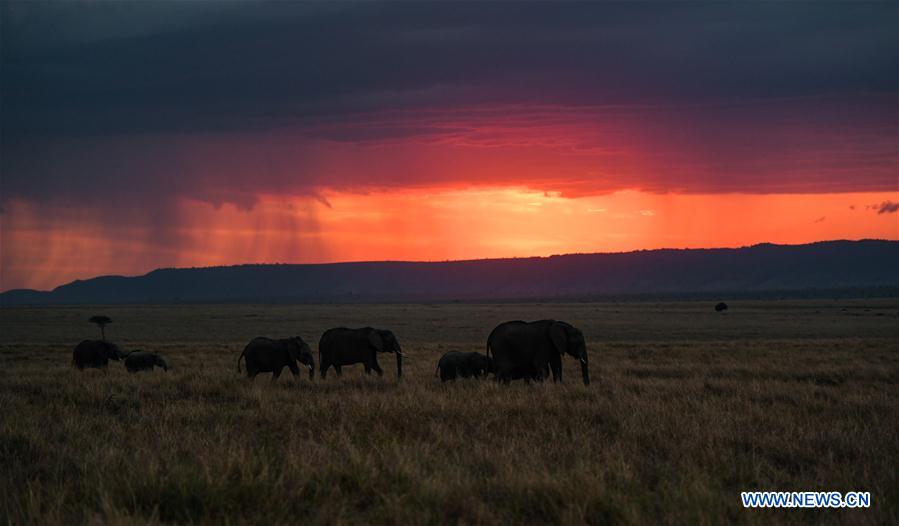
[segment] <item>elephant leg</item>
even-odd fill
[[[378,375],[379,376],[383,376],[383,371],[380,367],[376,360],[371,365],[371,369],[373,369]]]
[[[283,367],[278,367],[280,368],[275,369],[272,374],[272,380],[270,381],[274,382],[278,379],[283,369]]]
[[[336,374],[339,378],[342,374],[342,366],[338,365],[334,365],[333,367],[334,367]]]
[[[332,364],[324,362],[320,364],[320,375],[323,380],[326,376],[327,370],[331,365]]]
[[[558,383],[562,382],[562,362],[561,355],[556,355],[551,357],[549,365],[551,369],[554,383]]]
[[[531,365],[531,371],[530,378],[537,382],[542,382],[549,374],[549,366],[546,364],[537,364],[535,363]]]
[[[299,369],[297,365],[295,364],[288,364],[289,369],[294,377],[298,377],[299,373]]]

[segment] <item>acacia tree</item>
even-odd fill
[[[95,315],[90,318],[89,322],[96,324],[100,328],[101,334],[101,339],[105,341],[105,331],[104,329],[106,325],[112,322],[112,320],[110,317],[102,315]]]

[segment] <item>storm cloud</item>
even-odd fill
[[[315,194],[321,189],[515,183],[579,196],[633,187],[655,192],[819,192],[896,189],[897,29],[894,3],[497,3],[3,2],[2,67],[3,118],[0,122],[2,200],[83,200],[158,201],[180,197],[252,208],[259,193]],[[473,166],[484,170],[472,181]]]
[[[873,206],[877,211],[878,214],[895,213],[899,210],[899,202],[885,201],[878,205]]]

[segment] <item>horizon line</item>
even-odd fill
[[[574,252],[541,256],[512,256],[508,257],[438,260],[372,260],[340,261],[317,263],[289,263],[279,262],[257,263],[237,263],[222,265],[178,267],[159,267],[140,274],[127,275],[121,274],[105,274],[66,282],[49,289],[15,288],[0,290],[0,294],[19,291],[40,292],[52,292],[60,287],[71,284],[105,278],[117,278],[130,279],[144,277],[158,271],[179,270],[199,270],[254,266],[324,266],[335,265],[400,263],[425,264],[437,264],[538,259],[549,259],[558,257],[602,255],[618,255],[648,252],[681,251],[738,250],[766,246],[793,247],[843,242],[852,243],[875,241],[880,242],[899,243],[899,240],[877,238],[843,239],[822,240],[805,243],[783,243],[761,242],[748,245],[691,248],[687,247],[683,248],[666,247],[620,251],[598,252]]]

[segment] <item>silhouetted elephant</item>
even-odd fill
[[[124,364],[127,370],[132,373],[151,370],[155,367],[159,367],[166,371],[170,368],[162,357],[155,353],[136,350],[125,355],[124,360]]]
[[[298,361],[308,367],[310,380],[314,378],[314,359],[311,349],[300,336],[284,339],[272,339],[264,337],[256,337],[248,343],[238,359],[238,372],[240,372],[240,358],[245,358],[247,377],[254,378],[260,372],[273,372],[272,381],[276,380],[280,375],[284,367],[288,367],[294,376],[299,375]]]
[[[451,380],[460,377],[464,378],[486,376],[493,371],[493,362],[491,358],[483,354],[476,352],[465,352],[451,351],[444,354],[440,359],[436,367],[435,375],[439,375],[441,381]]]
[[[395,353],[398,379],[402,377],[402,360],[403,354],[396,338],[391,331],[366,327],[361,329],[338,328],[331,328],[323,334],[319,343],[321,377],[325,378],[328,368],[334,366],[337,375],[341,375],[341,366],[362,363],[368,375],[373,369],[379,376],[383,375],[383,371],[377,363],[377,353]]]
[[[109,360],[119,361],[122,354],[119,348],[113,343],[102,340],[84,340],[74,348],[72,364],[79,369],[90,368],[106,369]]]
[[[721,302],[717,304],[714,306],[716,312],[722,312],[728,310],[728,306],[725,302]]]
[[[513,321],[503,323],[496,327],[488,337],[487,348],[488,356],[492,351],[496,379],[506,382],[519,378],[543,380],[551,370],[555,382],[562,381],[562,355],[566,353],[580,360],[583,383],[589,385],[588,361],[585,340],[582,332],[568,323],[552,320],[542,320],[533,322]]]

